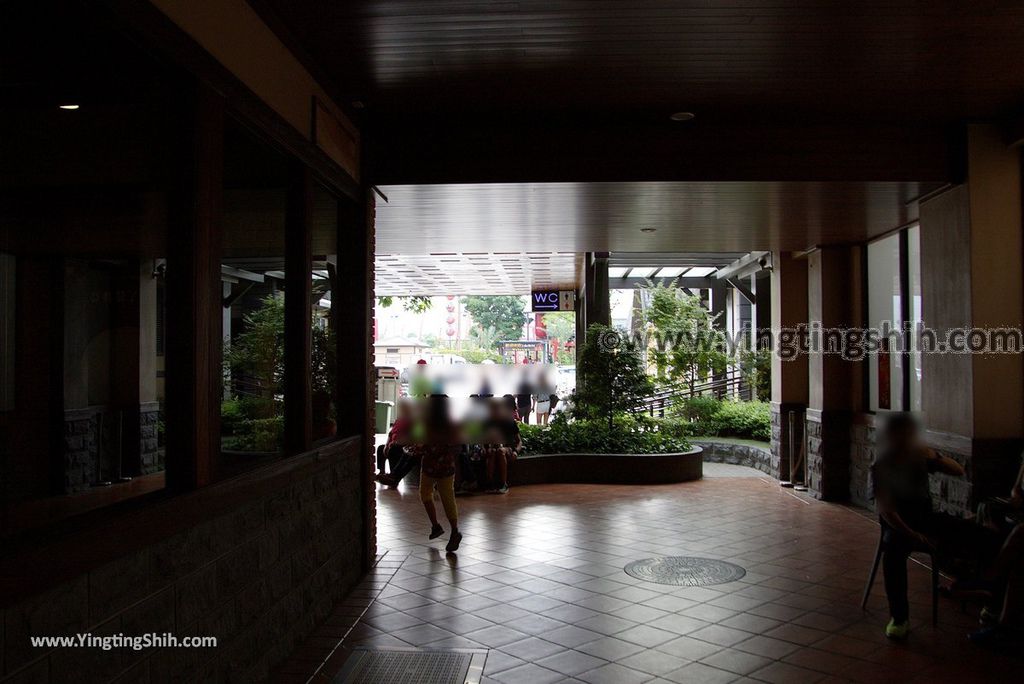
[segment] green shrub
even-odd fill
[[[722,425],[720,435],[742,437],[765,441],[769,441],[771,432],[771,414],[768,402],[748,402],[728,401],[722,403],[714,419]]]
[[[677,430],[669,429],[662,430],[663,421],[640,416],[619,415],[614,418],[612,427],[603,419],[589,419],[570,421],[560,416],[546,426],[522,425],[521,431],[525,454],[579,453],[612,454],[648,454],[686,451],[691,447],[685,436]]]
[[[722,401],[709,397],[696,397],[680,401],[674,408],[675,416],[669,420],[681,421],[684,426],[685,434],[689,436],[726,436],[769,441],[771,432],[770,419],[770,407],[767,402],[753,401]]]
[[[272,418],[243,420],[230,440],[225,440],[224,448],[230,450],[264,452],[274,452],[279,450],[283,442],[284,418],[279,416]]]

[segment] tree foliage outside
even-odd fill
[[[638,347],[629,337],[608,326],[593,324],[588,328],[586,343],[580,351],[577,361],[577,372],[583,379],[582,385],[577,387],[572,408],[573,417],[580,419],[604,420],[611,430],[616,415],[638,412],[644,400],[652,394],[655,386],[648,375]]]
[[[494,327],[484,327],[479,325],[472,328],[469,332],[469,341],[479,349],[488,350],[494,350],[500,338]]]
[[[576,333],[575,322],[575,314],[567,312],[553,312],[543,314],[542,319],[548,339],[556,339],[563,342],[573,339]]]
[[[559,346],[554,361],[561,365],[572,365],[575,361],[574,353],[566,347],[566,343],[575,338],[576,330],[575,314],[567,312],[553,312],[544,314],[542,318],[548,339],[559,341]]]
[[[228,396],[221,402],[222,428],[226,435],[225,448],[246,451],[273,451],[280,448],[283,438],[283,389],[285,350],[284,333],[285,325],[284,298],[279,295],[268,295],[261,300],[259,306],[243,316],[243,330],[225,347],[224,364],[224,380]],[[322,408],[323,416],[314,415],[314,422],[332,419],[330,397],[336,376],[336,355],[335,336],[331,330],[314,322],[311,332],[311,379],[315,405]]]
[[[528,317],[524,312],[525,303],[523,297],[511,295],[476,295],[463,297],[462,302],[464,310],[468,312],[476,325],[484,329],[493,328],[497,336],[497,340],[517,340],[521,338],[523,325],[527,322]]]
[[[394,304],[396,300],[401,300],[404,311],[421,314],[431,309],[433,304],[431,297],[427,296],[412,296],[404,297],[382,296],[377,297],[377,304],[382,308],[388,308]]]
[[[740,353],[740,370],[744,379],[752,389],[754,399],[758,401],[769,401],[771,393],[771,351],[766,348],[752,350],[744,348]]]
[[[730,359],[715,328],[717,316],[712,315],[697,296],[688,294],[674,284],[649,283],[644,287],[650,295],[650,303],[644,314],[645,322],[653,338],[654,345],[649,351],[649,357],[654,363],[659,381],[673,382],[681,381],[687,384],[692,392],[697,384],[711,375],[725,370]]]

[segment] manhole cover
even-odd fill
[[[336,684],[474,684],[480,681],[486,655],[486,651],[463,649],[436,650],[355,648],[340,673],[331,681]]]
[[[637,560],[625,566],[624,571],[632,577],[648,582],[682,586],[702,586],[726,583],[740,579],[746,575],[745,569],[732,563],[706,558],[674,556]]]

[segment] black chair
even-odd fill
[[[928,554],[930,559],[932,590],[932,621],[934,627],[938,624],[939,580],[939,566],[937,554],[934,549],[918,547],[911,550]],[[883,522],[881,527],[879,540],[874,559],[863,595],[861,609],[865,610],[886,545],[885,536],[886,528]]]

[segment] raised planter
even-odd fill
[[[509,468],[510,485],[518,485],[562,483],[621,484],[666,484],[697,480],[702,478],[702,449],[698,446],[686,452],[659,454],[545,454],[521,456]]]

